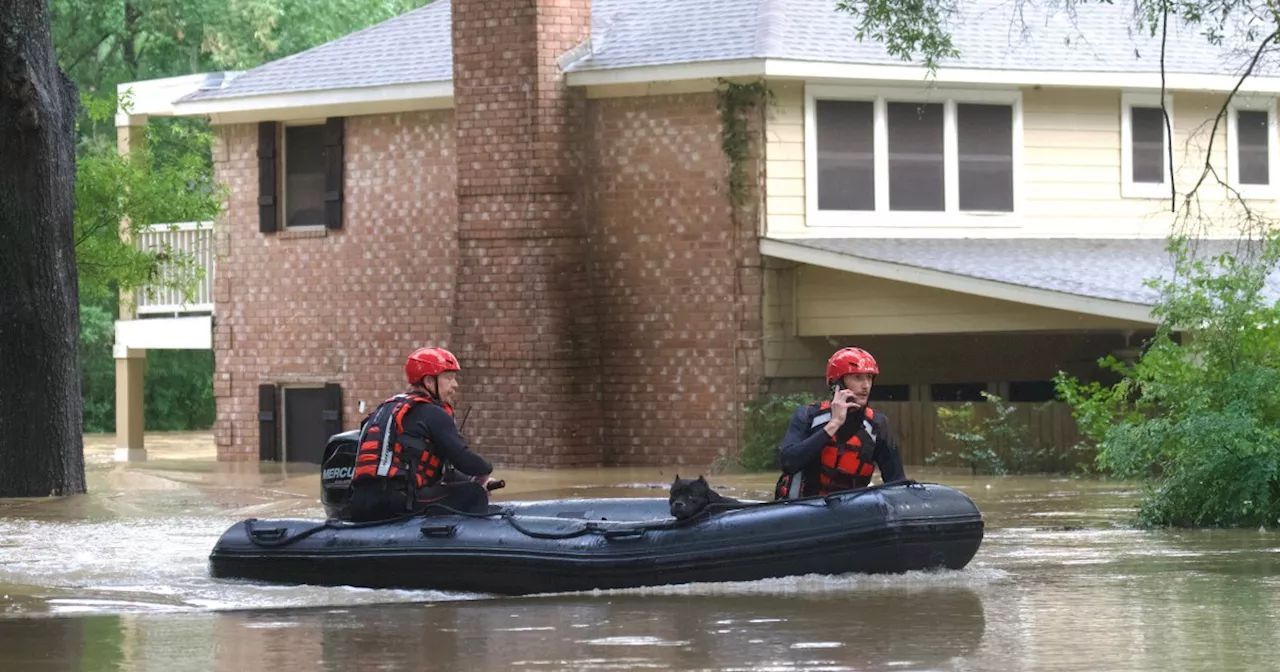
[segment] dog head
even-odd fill
[[[704,477],[700,475],[697,479],[681,479],[677,474],[671,486],[669,500],[669,506],[671,515],[679,520],[687,519],[702,511],[714,498],[714,493]]]

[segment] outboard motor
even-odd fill
[[[360,429],[356,429],[333,435],[329,439],[323,453],[321,476],[321,499],[328,518],[339,518],[346,508],[351,496],[351,482],[354,474]]]

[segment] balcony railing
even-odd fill
[[[213,296],[214,266],[212,222],[186,222],[174,224],[154,224],[138,235],[137,244],[141,249],[165,249],[166,245],[178,252],[194,255],[197,264],[205,269],[205,276],[199,283],[192,302],[186,304],[181,292],[176,290],[156,289],[152,297],[147,297],[148,291],[138,290],[135,295],[137,314],[150,314],[212,313],[214,307]],[[174,274],[174,270],[164,269],[162,273]]]

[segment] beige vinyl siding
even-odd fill
[[[792,82],[784,83],[774,82],[769,85],[774,94],[774,103],[766,118],[766,207],[767,231],[771,234],[805,234],[804,95],[804,84]]]
[[[802,264],[795,271],[795,319],[797,336],[967,333],[1060,330],[1145,328],[1149,325],[1016,303],[882,279]]]
[[[835,345],[824,338],[802,338],[799,342],[809,345],[812,356],[806,361],[793,360],[788,363],[790,378],[807,379],[791,387],[815,392],[822,389],[826,361],[838,347],[853,346],[865,348],[877,359],[881,372],[876,381],[877,385],[908,384],[919,387],[911,393],[916,400],[929,395],[929,383],[985,382],[997,386],[1001,383],[1016,381],[1050,380],[1061,370],[1085,380],[1096,379],[1102,371],[1097,364],[1098,359],[1125,346],[1124,335],[1116,333],[1087,332],[1083,333],[1014,333],[970,335],[933,334],[919,335],[851,336],[835,338]]]
[[[811,339],[799,339],[796,334],[795,309],[796,270],[802,266],[793,262],[766,258],[764,280],[765,284],[763,312],[764,336],[765,377],[770,378],[804,377],[812,375],[813,361],[823,362],[830,355],[825,341],[815,342]]]
[[[1121,91],[1071,88],[1022,89],[1023,142],[1020,205],[1012,228],[998,229],[985,228],[989,218],[952,218],[953,224],[938,227],[878,228],[874,234],[931,237],[964,237],[974,235],[1012,237],[1161,237],[1168,234],[1174,219],[1168,211],[1168,200],[1121,198]],[[804,88],[802,84],[773,82],[776,104],[766,123],[767,194],[767,235],[825,237],[858,234],[859,226],[812,228],[805,226],[804,178]],[[1182,190],[1188,189],[1201,175],[1212,122],[1225,99],[1223,95],[1192,92],[1173,92],[1173,139],[1175,174]],[[1230,235],[1233,216],[1222,209],[1230,204],[1227,193],[1210,178],[1201,191],[1203,206],[1225,226],[1217,231]],[[1213,141],[1213,164],[1223,179],[1227,177],[1226,122],[1224,118]],[[1252,208],[1273,217],[1280,213],[1275,200],[1251,200]],[[875,214],[859,215],[858,224],[874,224]]]

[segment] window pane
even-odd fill
[[[843,101],[821,100],[816,103],[816,123],[818,170],[818,207],[822,210],[874,210],[874,118],[873,103],[865,101]]]
[[[1164,144],[1164,118],[1161,108],[1141,107],[1131,107],[1132,143],[1132,178],[1135,183],[1163,183],[1164,173],[1166,154]]]
[[[902,211],[943,211],[945,206],[945,184],[943,105],[939,103],[926,104],[912,103],[889,103],[887,107],[888,127],[890,198],[890,209]]]
[[[1267,111],[1237,110],[1237,133],[1239,173],[1239,183],[1269,185],[1269,128]]]
[[[981,402],[986,400],[981,394],[987,390],[987,383],[936,383],[930,385],[930,396],[932,401],[950,402],[954,401],[959,402],[970,401]]]
[[[999,211],[1008,212],[1013,210],[1013,174],[1012,105],[957,104],[957,126],[959,209],[966,211]]]
[[[288,126],[285,130],[285,188],[286,226],[324,225],[324,188],[325,164],[324,125],[319,125],[305,126]]]
[[[910,386],[905,384],[891,385],[878,384],[873,386],[868,398],[869,402],[885,402],[906,401],[910,401]]]

